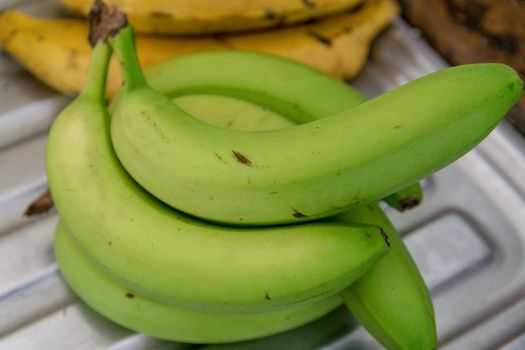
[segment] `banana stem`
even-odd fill
[[[88,73],[86,81],[82,90],[80,96],[86,97],[104,103],[105,99],[105,86],[107,77],[109,61],[111,56],[111,47],[106,42],[99,41],[93,49]]]
[[[109,41],[113,48],[120,64],[124,80],[124,89],[131,90],[140,87],[142,87],[146,84],[136,52],[135,43],[135,36],[133,30],[130,26],[128,26],[119,31],[119,33],[113,37],[109,39]]]

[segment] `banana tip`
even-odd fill
[[[412,209],[420,204],[420,200],[418,198],[410,196],[403,199],[396,207],[397,210],[401,212]]]

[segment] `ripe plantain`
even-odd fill
[[[159,301],[177,306],[209,311],[247,312],[285,308],[291,304],[297,305],[316,301],[337,293],[358,278],[388,251],[380,230],[375,226],[360,226],[326,222],[270,228],[243,229],[211,225],[195,219],[167,207],[155,199],[136,184],[121,166],[113,152],[109,135],[109,118],[103,102],[104,76],[109,53],[104,45],[98,45],[94,52],[91,76],[79,97],[63,111],[53,124],[49,137],[46,153],[46,166],[51,193],[61,218],[79,243],[94,260],[115,279],[137,293]],[[346,95],[350,100],[354,94],[338,81],[336,85],[343,92],[337,98],[328,96],[322,99],[328,104]],[[325,76],[316,73],[311,76],[311,83],[324,82]],[[281,60],[274,63],[278,72]]]
[[[137,294],[114,280],[91,260],[83,251],[63,224],[58,224],[54,241],[55,253],[62,275],[78,296],[98,312],[125,327],[163,339],[199,343],[215,343],[230,342],[256,338],[291,329],[322,316],[341,304],[340,296],[331,296],[309,304],[294,306],[282,310],[254,313],[222,313],[199,311],[187,308],[163,304]]]
[[[228,1],[190,0],[165,1],[161,0],[142,1],[138,0],[106,0],[107,6],[116,6],[128,15],[131,23],[138,32],[160,34],[191,34],[235,32],[258,29],[278,27],[294,24],[348,10],[364,2],[364,0],[272,0]],[[62,4],[71,11],[86,16],[89,12],[92,2],[91,0],[61,0]]]
[[[242,35],[209,36],[196,38],[141,36],[137,38],[138,53],[141,63],[145,67],[179,56],[195,52],[215,50],[236,49],[248,50],[266,53],[288,58],[317,68],[338,78],[349,79],[357,75],[366,60],[371,42],[382,29],[397,15],[399,8],[394,0],[374,0],[366,3],[358,12],[337,15],[295,27]],[[74,19],[39,19],[14,11],[5,11],[0,14],[0,45],[27,68],[34,75],[43,82],[57,90],[67,94],[77,94],[81,89],[85,81],[88,69],[90,49],[85,39],[88,34],[88,26],[85,21]],[[109,73],[108,94],[111,95],[121,87],[120,73],[114,61]]]
[[[186,114],[166,96],[149,87],[141,71],[135,52],[132,28],[126,27],[110,40],[123,69],[124,87],[112,108],[111,136],[113,145],[120,161],[133,178],[149,192],[171,206],[189,214],[212,221],[238,225],[268,225],[308,221],[336,214],[357,203],[377,200],[413,183],[456,160],[480,142],[497,124],[522,94],[522,81],[510,67],[499,64],[479,64],[449,68],[416,80],[374,99],[326,118],[285,129],[255,133],[218,128],[205,124]],[[214,73],[204,66],[198,71],[192,71],[192,79],[199,81],[201,75],[208,81],[214,76],[223,82],[222,71],[238,68],[240,60],[250,60],[250,53],[238,54],[216,53]],[[262,105],[272,108],[279,108],[286,90],[265,86],[263,97],[253,97],[249,90],[245,94],[250,98],[267,100]],[[276,72],[260,68],[257,73],[252,70],[250,79],[261,79]],[[289,70],[280,77],[300,81],[301,77]],[[166,75],[166,84],[179,84]],[[220,55],[228,56],[220,61]]]

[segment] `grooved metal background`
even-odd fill
[[[403,215],[388,209],[388,214],[401,231],[433,294],[441,349],[454,350],[476,350],[500,348],[506,350],[525,349],[525,180],[525,143],[510,126],[503,122],[482,144],[455,163],[425,181],[425,200],[423,205]],[[55,115],[71,99],[57,94],[38,82],[6,55],[0,54],[0,240],[0,349],[104,349],[121,350],[144,349],[188,349],[202,346],[160,341],[125,329],[101,317],[79,301],[64,283],[55,265],[52,247],[52,236],[57,217],[55,212],[31,219],[24,218],[22,214],[28,203],[46,189],[44,158],[47,131]],[[376,43],[369,63],[354,84],[370,98],[425,74],[443,68],[446,64],[420,37],[417,32],[399,20]],[[339,309],[323,318],[293,331],[260,340],[229,345],[206,346],[206,349],[338,349],[382,349],[344,309]],[[60,12],[54,1],[0,1],[0,9],[10,5],[42,16],[53,16]]]

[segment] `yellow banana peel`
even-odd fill
[[[137,32],[143,33],[166,34],[194,34],[235,32],[258,29],[279,27],[298,23],[351,9],[363,2],[365,0],[260,0],[240,1],[236,0],[222,1],[198,0],[104,0],[108,6],[116,6],[128,15],[130,21]],[[62,5],[71,11],[87,17],[93,0],[61,0]]]
[[[378,33],[384,29],[399,12],[399,6],[395,0],[371,0],[357,11],[335,15],[307,24],[269,31],[245,34],[198,37],[174,37],[143,35],[137,37],[138,54],[142,66],[146,67],[181,55],[210,50],[239,49],[267,53],[297,61],[311,66],[342,79],[350,79],[357,75],[365,63],[371,43]],[[31,73],[46,84],[63,93],[74,95],[80,91],[86,78],[91,50],[87,40],[88,26],[85,21],[78,19],[40,19],[15,11],[6,11],[0,14],[0,45],[27,68]],[[111,63],[108,85],[108,97],[120,88],[121,82],[120,72],[115,62]]]

